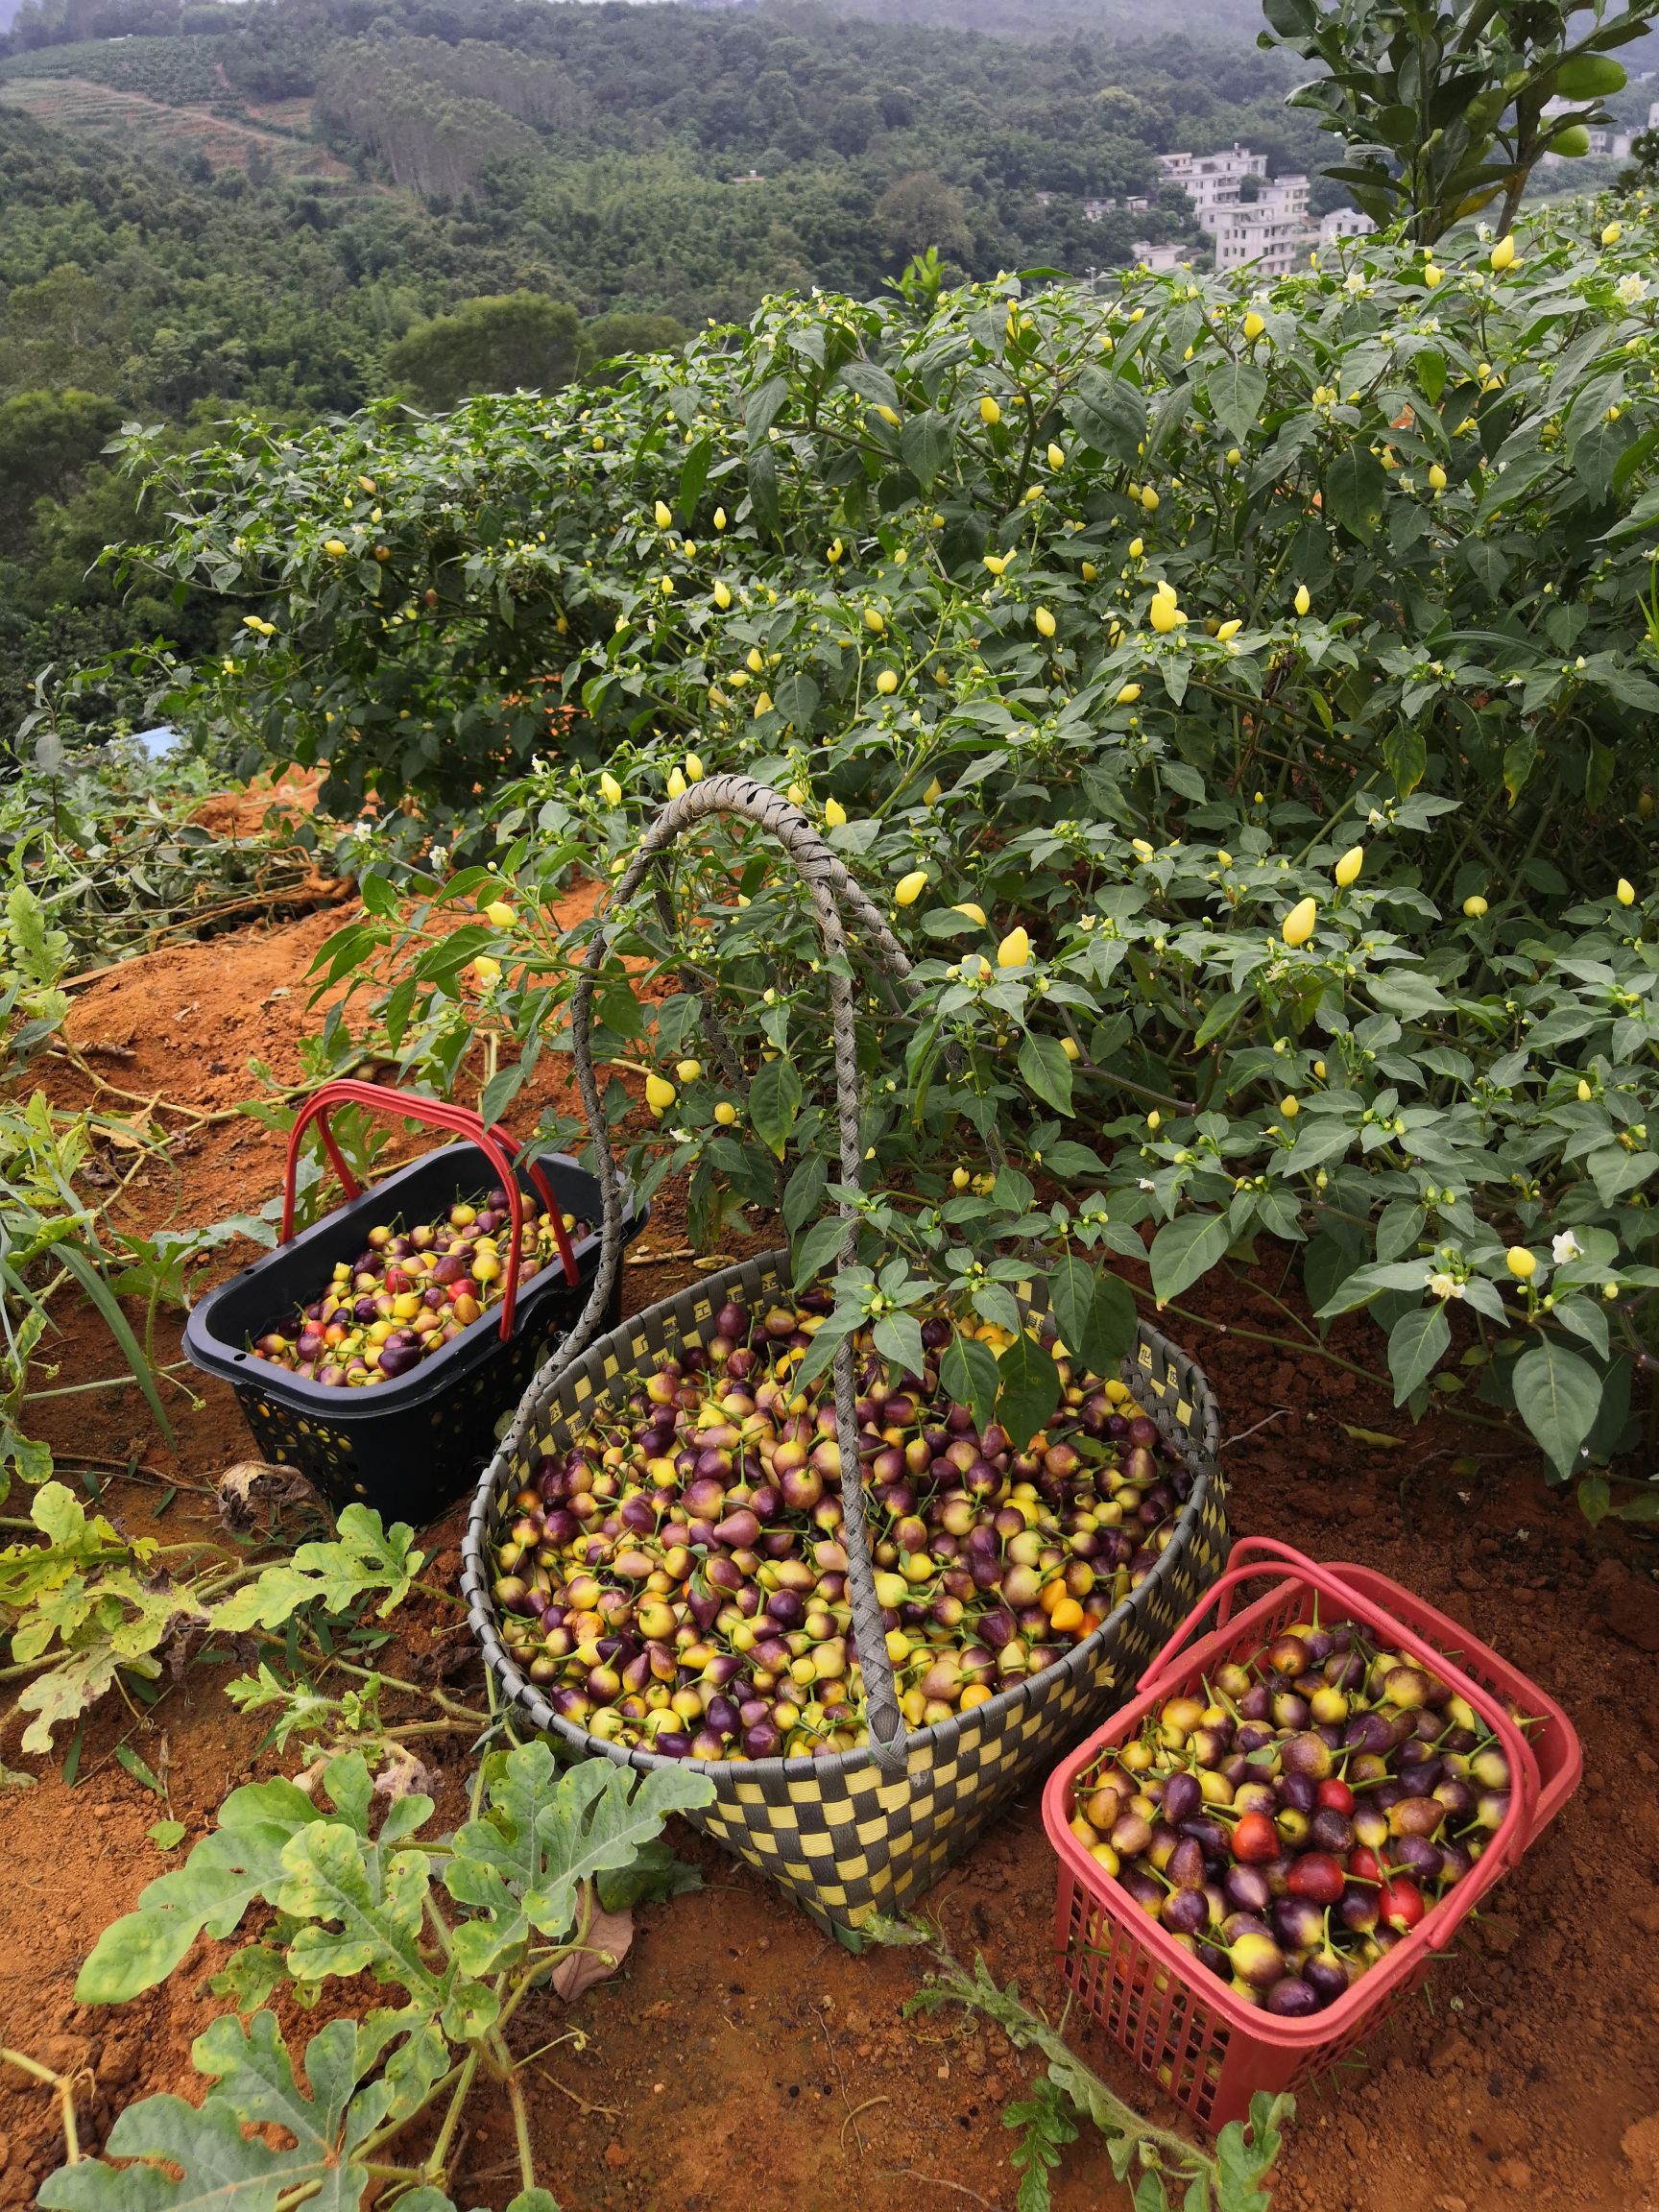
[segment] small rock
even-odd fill
[[[607,2146],[603,2154],[605,2163],[611,2170],[618,2172],[630,2165],[631,2155],[627,2149],[617,2140],[613,2139]]]
[[[1467,2201],[1464,2198],[1452,2194],[1440,2194],[1434,2200],[1435,2212],[1468,2212]]]
[[[1459,1588],[1465,1591],[1472,1592],[1482,1589],[1485,1585],[1486,1578],[1480,1571],[1468,1566],[1457,1571],[1455,1578]]]
[[[1659,1900],[1636,1906],[1631,1914],[1632,1923],[1642,1932],[1649,1936],[1659,1936]]]
[[[1614,1591],[1608,1606],[1607,1623],[1614,1635],[1646,1652],[1659,1654],[1659,1588],[1650,1583],[1633,1581]]]
[[[1532,2173],[1528,2163],[1517,2157],[1506,2157],[1499,2161],[1494,2175],[1500,2186],[1518,2192],[1529,2191],[1532,2184]]]
[[[1659,2186],[1659,2115],[1652,2115],[1635,2123],[1623,2132],[1621,2142],[1622,2152],[1634,2170],[1639,2184],[1647,2195]]]
[[[1429,2056],[1430,2072],[1437,2076],[1450,2072],[1463,2064],[1469,2056],[1469,2047],[1465,2038],[1456,2029],[1451,2029],[1441,2035],[1432,2047]]]

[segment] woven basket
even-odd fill
[[[869,1740],[854,1750],[826,1757],[697,1763],[715,1790],[714,1802],[691,1816],[699,1827],[788,1889],[822,1924],[851,1935],[873,1913],[893,1914],[911,1905],[1027,1785],[1129,1694],[1145,1666],[1226,1564],[1228,1537],[1214,1404],[1200,1369],[1144,1324],[1121,1375],[1193,1479],[1169,1543],[1142,1581],[1094,1634],[1042,1672],[935,1726],[906,1731],[898,1710],[872,1579],[859,1486],[842,1494],[849,1583],[866,1694]],[[658,1304],[582,1350],[602,1316],[619,1249],[620,1214],[588,1037],[591,986],[606,946],[596,932],[572,1009],[577,1072],[599,1156],[607,1250],[586,1312],[565,1340],[566,1348],[534,1382],[475,1496],[464,1541],[463,1589],[472,1625],[513,1717],[574,1756],[600,1756],[641,1769],[672,1763],[645,1750],[617,1747],[559,1717],[504,1648],[492,1598],[491,1543],[540,1455],[561,1449],[597,1399],[621,1393],[661,1357],[713,1335],[713,1317],[730,1297],[755,1308],[790,1293],[789,1255],[776,1252],[731,1269]],[[851,915],[890,976],[902,982],[909,963],[866,898],[799,811],[765,787],[726,776],[696,785],[663,810],[614,894],[620,907],[662,849],[691,821],[716,810],[745,814],[780,837],[812,893],[828,953],[841,1094],[842,1179],[855,1187],[861,1163],[844,918]],[[851,1349],[845,1346],[834,1366],[843,1467],[857,1467]]]

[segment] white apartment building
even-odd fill
[[[1369,234],[1377,228],[1373,219],[1358,209],[1343,208],[1330,211],[1321,219],[1318,233],[1318,244],[1321,249],[1327,249],[1345,239],[1356,238]]]
[[[1291,175],[1268,180],[1266,157],[1236,142],[1231,150],[1208,155],[1169,154],[1159,156],[1166,182],[1181,186],[1190,202],[1198,227],[1214,240],[1215,269],[1223,271],[1256,263],[1267,276],[1288,273],[1317,238],[1308,216],[1309,181],[1305,176]],[[1259,193],[1253,201],[1240,198],[1245,180],[1253,180]]]
[[[1231,151],[1198,156],[1182,152],[1158,156],[1166,181],[1180,185],[1187,194],[1201,230],[1214,234],[1216,210],[1238,204],[1240,183],[1245,177],[1266,179],[1267,156],[1251,152],[1236,142]]]
[[[1306,255],[1314,235],[1309,222],[1309,180],[1305,176],[1289,175],[1267,183],[1257,200],[1221,205],[1214,210],[1214,257],[1217,272],[1254,265],[1266,276],[1290,273]]]
[[[1154,272],[1170,271],[1182,265],[1182,250],[1179,246],[1167,244],[1156,245],[1142,239],[1132,244],[1131,251],[1135,264]]]

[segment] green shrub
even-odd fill
[[[1645,934],[1654,654],[1644,608],[1659,512],[1649,225],[1576,208],[1534,228],[1514,266],[1369,242],[1295,278],[1129,276],[1109,300],[1004,282],[909,303],[788,299],[599,395],[475,401],[445,420],[405,424],[387,413],[199,456],[165,491],[177,528],[152,557],[165,574],[249,595],[248,647],[182,693],[178,710],[244,737],[250,757],[325,760],[337,811],[381,800],[373,846],[517,838],[503,864],[534,902],[576,867],[610,870],[683,754],[808,792],[866,883],[921,892],[894,913],[926,985],[919,1011],[864,1025],[875,1164],[867,1239],[884,1273],[841,1275],[844,1323],[878,1296],[902,1310],[941,1277],[991,1321],[1008,1306],[1002,1276],[1045,1268],[1074,1238],[1150,1257],[1155,1294],[1170,1301],[1262,1233],[1299,1244],[1314,1309],[1372,1308],[1400,1401],[1468,1387],[1522,1411],[1561,1476],[1618,1448],[1648,1324],[1652,950]],[[715,838],[680,871],[682,904],[719,924],[697,943],[755,1090],[690,1077],[662,1121],[657,1164],[688,1167],[701,1230],[778,1193],[777,1151],[805,1146],[786,1214],[817,1260],[827,1040],[800,907],[753,850]],[[487,1009],[527,1043],[567,985],[569,949],[550,927],[503,935],[481,924],[442,943],[413,940],[390,1025],[425,1067],[455,1069],[474,1024],[470,957],[510,959]],[[682,993],[640,1006],[618,977],[605,1003],[613,1057],[690,1061],[694,1002]],[[1010,1157],[991,1187],[951,1193],[966,1131],[998,1123]],[[377,914],[334,948],[342,974],[396,925],[376,889]],[[634,950],[676,968],[645,915]],[[1361,873],[1339,889],[1332,871],[1356,847]]]

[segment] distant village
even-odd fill
[[[1217,272],[1251,266],[1265,276],[1285,275],[1341,239],[1365,235],[1375,228],[1371,218],[1352,207],[1333,210],[1315,222],[1310,215],[1310,180],[1295,172],[1268,179],[1268,157],[1236,142],[1230,150],[1196,156],[1183,151],[1157,156],[1165,182],[1181,187],[1190,202],[1197,227],[1211,242]],[[1173,268],[1191,257],[1190,247],[1140,240],[1131,249],[1136,261],[1153,270]],[[1112,213],[1149,213],[1153,202],[1148,197],[1085,198],[1080,208],[1086,221],[1099,222]],[[1635,132],[1600,127],[1589,132],[1590,154],[1628,159]],[[1659,101],[1648,109],[1647,128],[1659,128]],[[1040,190],[1034,197],[1046,207],[1056,194]],[[1570,104],[1555,101],[1546,112],[1564,111]],[[1545,156],[1546,164],[1558,165],[1562,156]]]
[[[1186,192],[1198,227],[1212,242],[1215,268],[1220,272],[1252,264],[1267,276],[1287,273],[1323,243],[1371,230],[1371,220],[1354,209],[1336,210],[1315,225],[1309,215],[1310,182],[1306,175],[1290,173],[1269,180],[1267,156],[1236,143],[1230,150],[1198,156],[1183,152],[1157,156],[1165,180]],[[1140,241],[1131,249],[1137,260],[1153,269],[1170,268],[1190,257],[1190,248]],[[1095,223],[1113,212],[1146,212],[1152,204],[1148,198],[1085,199],[1081,207],[1085,219]],[[1039,203],[1048,204],[1054,195],[1039,192]]]

